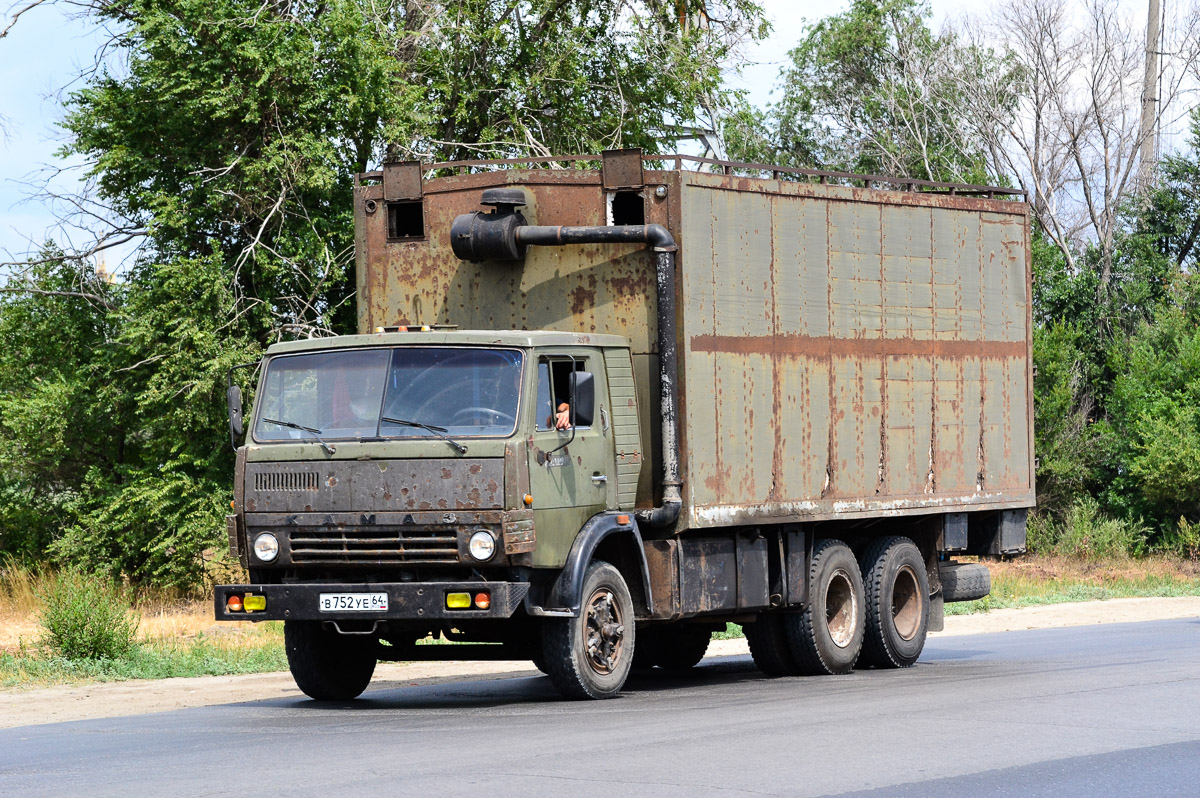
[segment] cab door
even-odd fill
[[[536,360],[537,391],[534,406],[534,431],[528,451],[530,483],[537,540],[533,565],[555,567],[563,564],[578,531],[587,519],[610,506],[615,499],[615,474],[611,449],[611,432],[604,421],[609,418],[607,385],[601,353],[591,350],[564,350],[560,352],[540,353]],[[571,372],[584,372],[592,375],[595,393],[594,414],[591,420],[578,418],[578,406],[571,394]],[[556,429],[555,410],[565,403],[572,409],[575,423],[567,430]]]

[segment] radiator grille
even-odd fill
[[[397,532],[384,532],[377,529],[300,529],[289,532],[292,561],[296,563],[340,564],[353,563],[367,564],[417,562],[458,563],[457,533],[453,530],[413,528]]]
[[[301,492],[306,491],[315,492],[319,490],[319,476],[317,472],[307,471],[303,472],[274,471],[270,472],[255,472],[254,477],[254,490],[259,491],[292,492]]]

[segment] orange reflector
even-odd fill
[[[256,611],[262,611],[266,609],[267,603],[265,595],[257,595],[247,594],[244,598],[243,602],[245,611],[249,612]]]
[[[236,504],[235,500],[231,500],[230,505],[231,509],[235,509],[236,505]]]
[[[617,515],[617,523],[621,525],[628,525],[630,520],[628,515]]]
[[[524,502],[526,506],[532,506],[533,498],[531,494],[525,494],[523,498]]]
[[[475,595],[474,599],[474,603],[476,607],[482,610],[487,610],[490,606],[490,595],[485,592],[480,592]]]
[[[230,595],[227,599],[227,611],[232,612],[243,612],[243,604],[241,595],[234,595]]]
[[[446,607],[449,609],[469,609],[472,603],[471,594],[464,592],[446,593]]]

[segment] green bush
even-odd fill
[[[1155,548],[1158,552],[1193,560],[1200,559],[1200,523],[1192,523],[1183,517],[1179,517],[1176,527],[1164,529]]]
[[[1054,553],[1059,533],[1059,525],[1049,513],[1044,511],[1040,509],[1029,515],[1027,523],[1027,549],[1030,554],[1046,555]]]
[[[118,659],[131,653],[136,646],[136,635],[139,619],[130,609],[123,590],[107,576],[87,574],[74,568],[57,573],[38,594],[41,609],[37,618],[44,631],[40,643],[53,655],[72,660]]]
[[[1055,554],[1082,559],[1099,559],[1132,555],[1144,553],[1149,530],[1141,522],[1110,517],[1101,512],[1097,501],[1088,495],[1076,500],[1059,523],[1047,515],[1039,514],[1031,518],[1027,531],[1028,546],[1031,552],[1042,554]]]

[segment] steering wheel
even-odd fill
[[[478,406],[473,406],[460,409],[454,414],[451,420],[451,425],[457,425],[460,420],[464,420],[468,417],[473,418],[478,418],[489,415],[494,417],[499,420],[515,425],[516,419],[514,416],[494,408]]]

